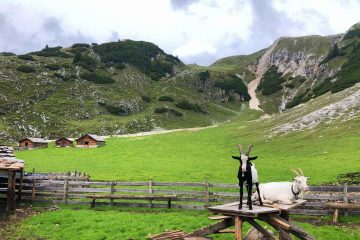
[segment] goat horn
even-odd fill
[[[242,146],[243,145],[239,144],[237,146],[239,149],[240,154],[242,154]]]
[[[298,168],[298,170],[302,177],[303,175],[304,177],[304,174],[302,170],[300,169],[302,168]]]
[[[246,155],[248,156],[253,146],[254,145],[249,145],[247,151]]]
[[[289,169],[297,175],[295,176],[300,176],[299,172],[298,171],[294,169]]]

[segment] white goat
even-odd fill
[[[311,177],[305,177],[301,169],[297,170],[291,169],[296,175],[293,182],[274,182],[262,184],[259,185],[261,201],[265,203],[272,204],[275,202],[283,204],[292,204],[299,198],[303,198],[305,192],[309,190],[307,183],[307,181]],[[255,200],[259,200],[259,195],[255,192],[252,198]]]

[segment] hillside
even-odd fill
[[[42,50],[19,56],[9,53],[0,53],[0,116],[0,138],[5,142],[12,142],[25,136],[43,137],[51,139],[63,136],[77,137],[86,131],[101,135],[110,135],[148,131],[158,127],[167,129],[206,126],[226,121],[239,114],[246,114],[242,111],[249,103],[250,107],[270,114],[285,111],[316,98],[328,92],[335,93],[351,87],[360,81],[360,24],[356,24],[345,33],[332,36],[283,37],[278,39],[269,47],[249,55],[231,56],[217,61],[208,67],[184,64],[176,57],[166,53],[156,45],[146,42],[129,40],[99,44],[86,44],[78,43],[68,47],[46,47]]]
[[[260,112],[246,109],[243,113],[232,118],[230,122],[211,128],[201,130],[181,131],[157,135],[107,138],[106,146],[97,149],[57,148],[52,146],[47,149],[42,149],[16,152],[17,158],[26,160],[26,166],[29,171],[33,168],[40,172],[64,172],[76,170],[90,174],[93,179],[120,180],[142,180],[153,179],[157,181],[188,181],[192,182],[208,180],[214,182],[234,182],[238,167],[237,162],[232,160],[231,155],[238,155],[236,143],[255,144],[253,154],[259,156],[255,163],[261,177],[261,182],[287,180],[292,178],[291,168],[302,168],[306,175],[312,176],[311,184],[335,183],[343,180],[342,174],[360,171],[360,162],[356,161],[360,153],[358,142],[360,131],[358,127],[360,122],[360,84],[357,85],[335,94],[327,93],[313,100],[282,113],[275,114],[269,118],[259,118]]]
[[[226,69],[240,75],[249,82],[256,81],[258,98],[260,99],[260,106],[266,113],[272,113],[288,109],[315,98],[329,91],[333,93],[337,92],[352,86],[360,80],[359,68],[360,62],[360,36],[359,34],[360,24],[356,24],[345,33],[332,36],[322,36],[284,37],[275,41],[269,48],[247,56],[236,56],[220,59],[210,66],[211,69]]]
[[[247,99],[247,88],[237,77],[227,73],[218,74],[222,82],[219,86],[206,71],[190,71],[177,57],[167,54],[155,45],[147,42],[126,40],[117,42],[99,44],[75,44],[70,47],[46,47],[40,51],[18,56],[8,53],[0,53],[0,116],[0,135],[3,142],[29,136],[52,138],[63,136],[78,136],[85,132],[107,135],[147,131],[157,127],[167,128],[210,125],[227,120],[236,113],[232,109],[240,110],[242,104],[241,96]]]

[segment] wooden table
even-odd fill
[[[257,230],[263,234],[265,238],[273,240],[277,239],[273,234],[262,227],[256,220],[259,220],[267,223],[275,228],[279,233],[279,239],[292,239],[290,233],[301,239],[309,240],[313,238],[300,228],[289,222],[289,210],[305,203],[305,200],[299,200],[293,204],[289,205],[278,204],[263,206],[254,205],[252,210],[249,210],[247,206],[243,206],[243,208],[238,210],[239,202],[236,202],[207,208],[214,213],[224,215],[221,217],[213,218],[221,221],[196,231],[188,235],[197,237],[206,236],[218,232],[235,225],[235,240],[243,240],[242,236],[243,230],[242,225],[245,220]]]

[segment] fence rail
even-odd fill
[[[31,174],[24,177],[23,183],[22,198],[27,200],[71,204],[90,204],[91,200],[85,197],[89,195],[120,195],[145,196],[149,197],[153,196],[172,195],[174,203],[170,207],[184,209],[204,209],[209,206],[236,201],[238,201],[238,184],[199,182],[159,182],[150,180],[141,182],[107,181],[90,181],[86,175],[52,174],[43,175],[35,174]],[[304,198],[309,201],[301,208],[292,210],[293,213],[315,215],[323,215],[330,214],[334,211],[326,208],[325,202],[360,202],[360,186],[349,186],[346,184],[334,186],[310,186],[310,192]],[[107,204],[123,206],[148,207],[166,207],[169,205],[153,200],[139,200],[140,198],[134,200],[112,199],[98,200],[98,204]],[[6,197],[6,181],[1,181],[0,177],[0,198]],[[354,214],[360,214],[360,211],[349,211],[345,213]]]

